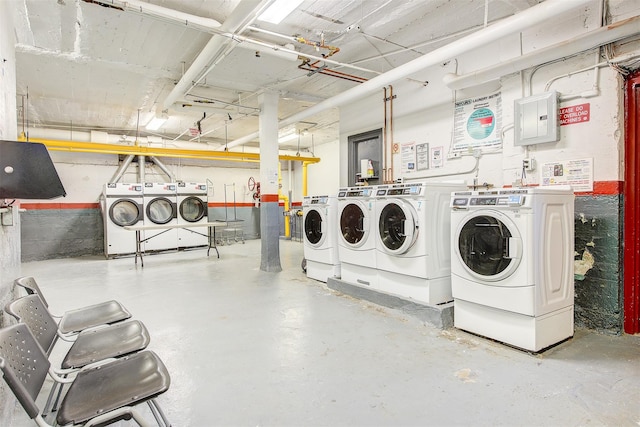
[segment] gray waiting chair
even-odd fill
[[[64,356],[59,368],[53,368],[55,373],[62,376],[68,375],[76,370],[92,363],[112,358],[118,358],[145,349],[151,340],[146,327],[139,321],[133,320],[84,330],[72,338],[72,344]],[[4,310],[20,322],[25,323],[34,334],[38,343],[47,355],[50,355],[59,338],[70,340],[59,332],[56,322],[41,299],[39,295],[29,295],[8,303]],[[46,414],[50,407],[57,391],[58,395],[53,403],[53,409],[57,406],[58,399],[62,391],[63,384],[56,384],[51,390],[44,409]]]
[[[58,322],[58,328],[62,334],[69,334],[76,333],[82,330],[101,325],[119,322],[131,318],[131,313],[121,304],[113,299],[105,302],[68,311],[61,316],[53,316],[60,319]],[[47,301],[34,278],[30,276],[25,276],[14,280],[15,285],[24,288],[28,295],[38,294],[47,308],[48,306]]]
[[[59,378],[49,370],[50,362],[27,325],[23,323],[19,323],[0,330],[0,369],[6,382],[28,415],[39,426],[50,426],[41,412],[36,401],[48,374],[57,382],[69,382],[70,386],[60,405],[56,415],[57,425],[79,425],[90,426],[105,425],[121,420],[134,419],[139,426],[149,425],[136,406],[146,402],[160,427],[171,426],[155,399],[170,388],[170,376],[164,364],[154,352],[146,350],[118,359],[86,368],[77,372],[73,377]]]

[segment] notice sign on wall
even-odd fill
[[[477,147],[488,147],[499,146],[501,143],[501,93],[499,92],[493,94],[481,97],[459,101],[455,103],[454,118],[454,138],[452,151],[461,151]]]
[[[593,191],[593,158],[587,158],[581,159],[558,162],[552,162],[543,164],[541,168],[542,185],[571,185],[576,192],[589,192]]]
[[[429,169],[429,143],[418,143],[412,142],[402,144],[401,153],[402,174],[404,175]]]
[[[560,126],[569,125],[573,124],[586,122],[590,121],[590,103],[585,103],[583,104],[561,108],[559,110],[559,120]]]

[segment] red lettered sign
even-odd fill
[[[590,103],[587,103],[568,107],[560,108],[559,113],[559,122],[561,126],[579,123],[588,122],[590,119]]]

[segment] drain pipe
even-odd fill
[[[123,162],[119,167],[112,178],[109,182],[112,183],[117,183],[122,177],[134,158],[134,155],[128,155],[124,160]]]
[[[461,54],[486,45],[504,37],[534,26],[591,3],[591,0],[547,0],[526,10],[466,36],[389,71],[317,104],[287,118],[279,122],[279,127],[283,127],[300,121],[331,108],[335,108],[365,97],[386,86],[427,68],[447,61]],[[258,131],[228,143],[229,149],[253,140],[259,136]]]
[[[153,156],[149,156],[152,161],[169,177],[170,182],[175,182],[175,179],[173,175],[167,167],[167,166],[162,163],[157,157]]]
[[[138,182],[142,184],[144,184],[145,180],[145,156],[143,155],[138,155]]]

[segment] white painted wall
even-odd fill
[[[15,140],[17,131],[16,102],[16,82],[14,38],[11,6],[9,2],[0,2],[0,140]],[[0,226],[0,306],[4,307],[13,297],[12,286],[12,281],[20,275],[20,217],[16,211],[20,203],[16,201],[13,216],[13,226]],[[0,384],[0,425],[12,425],[15,400],[3,380]],[[5,315],[0,326],[6,326]]]
[[[314,156],[321,159],[320,163],[311,164],[307,166],[308,178],[307,195],[330,195],[337,194],[337,190],[340,184],[340,172],[341,168],[340,159],[340,144],[338,140],[320,145],[315,147]]]
[[[541,68],[533,74],[530,88],[528,82],[530,71],[506,75],[498,82],[474,89],[451,91],[442,83],[442,76],[457,70],[459,74],[471,72],[501,60],[518,56],[521,50],[525,52],[556,43],[596,27],[598,10],[594,1],[594,8],[588,8],[560,26],[553,22],[522,35],[522,49],[519,35],[504,39],[495,45],[469,53],[394,84],[394,128],[393,141],[397,143],[426,142],[432,147],[443,146],[446,153],[450,150],[453,128],[454,102],[500,90],[502,97],[502,127],[506,130],[502,147],[497,153],[485,149],[480,160],[477,179],[480,184],[486,182],[498,187],[511,184],[521,176],[523,158],[534,158],[538,165],[548,162],[588,158],[594,158],[594,181],[622,181],[623,118],[621,114],[622,90],[623,81],[613,69],[607,67],[566,76],[551,83],[549,89],[558,91],[563,96],[578,94],[593,88],[596,81],[600,95],[590,98],[577,98],[561,103],[560,107],[589,103],[591,110],[591,121],[560,127],[560,141],[525,147],[514,146],[513,122],[514,118],[514,101],[529,93],[536,94],[544,92],[546,84],[553,78],[592,66],[597,62],[595,50]],[[383,126],[383,93],[381,88],[380,92],[340,108],[340,185],[347,184],[347,137]],[[434,175],[451,174],[451,177],[434,177],[433,180],[462,179],[472,183],[476,173],[465,173],[473,168],[475,161],[472,157],[445,160],[443,168],[410,176],[428,179]],[[614,2],[612,13],[617,19],[640,13],[640,2]],[[526,176],[528,185],[541,183],[539,168]],[[393,158],[394,178],[401,177],[400,154]],[[640,52],[640,42],[624,44],[624,52]]]

